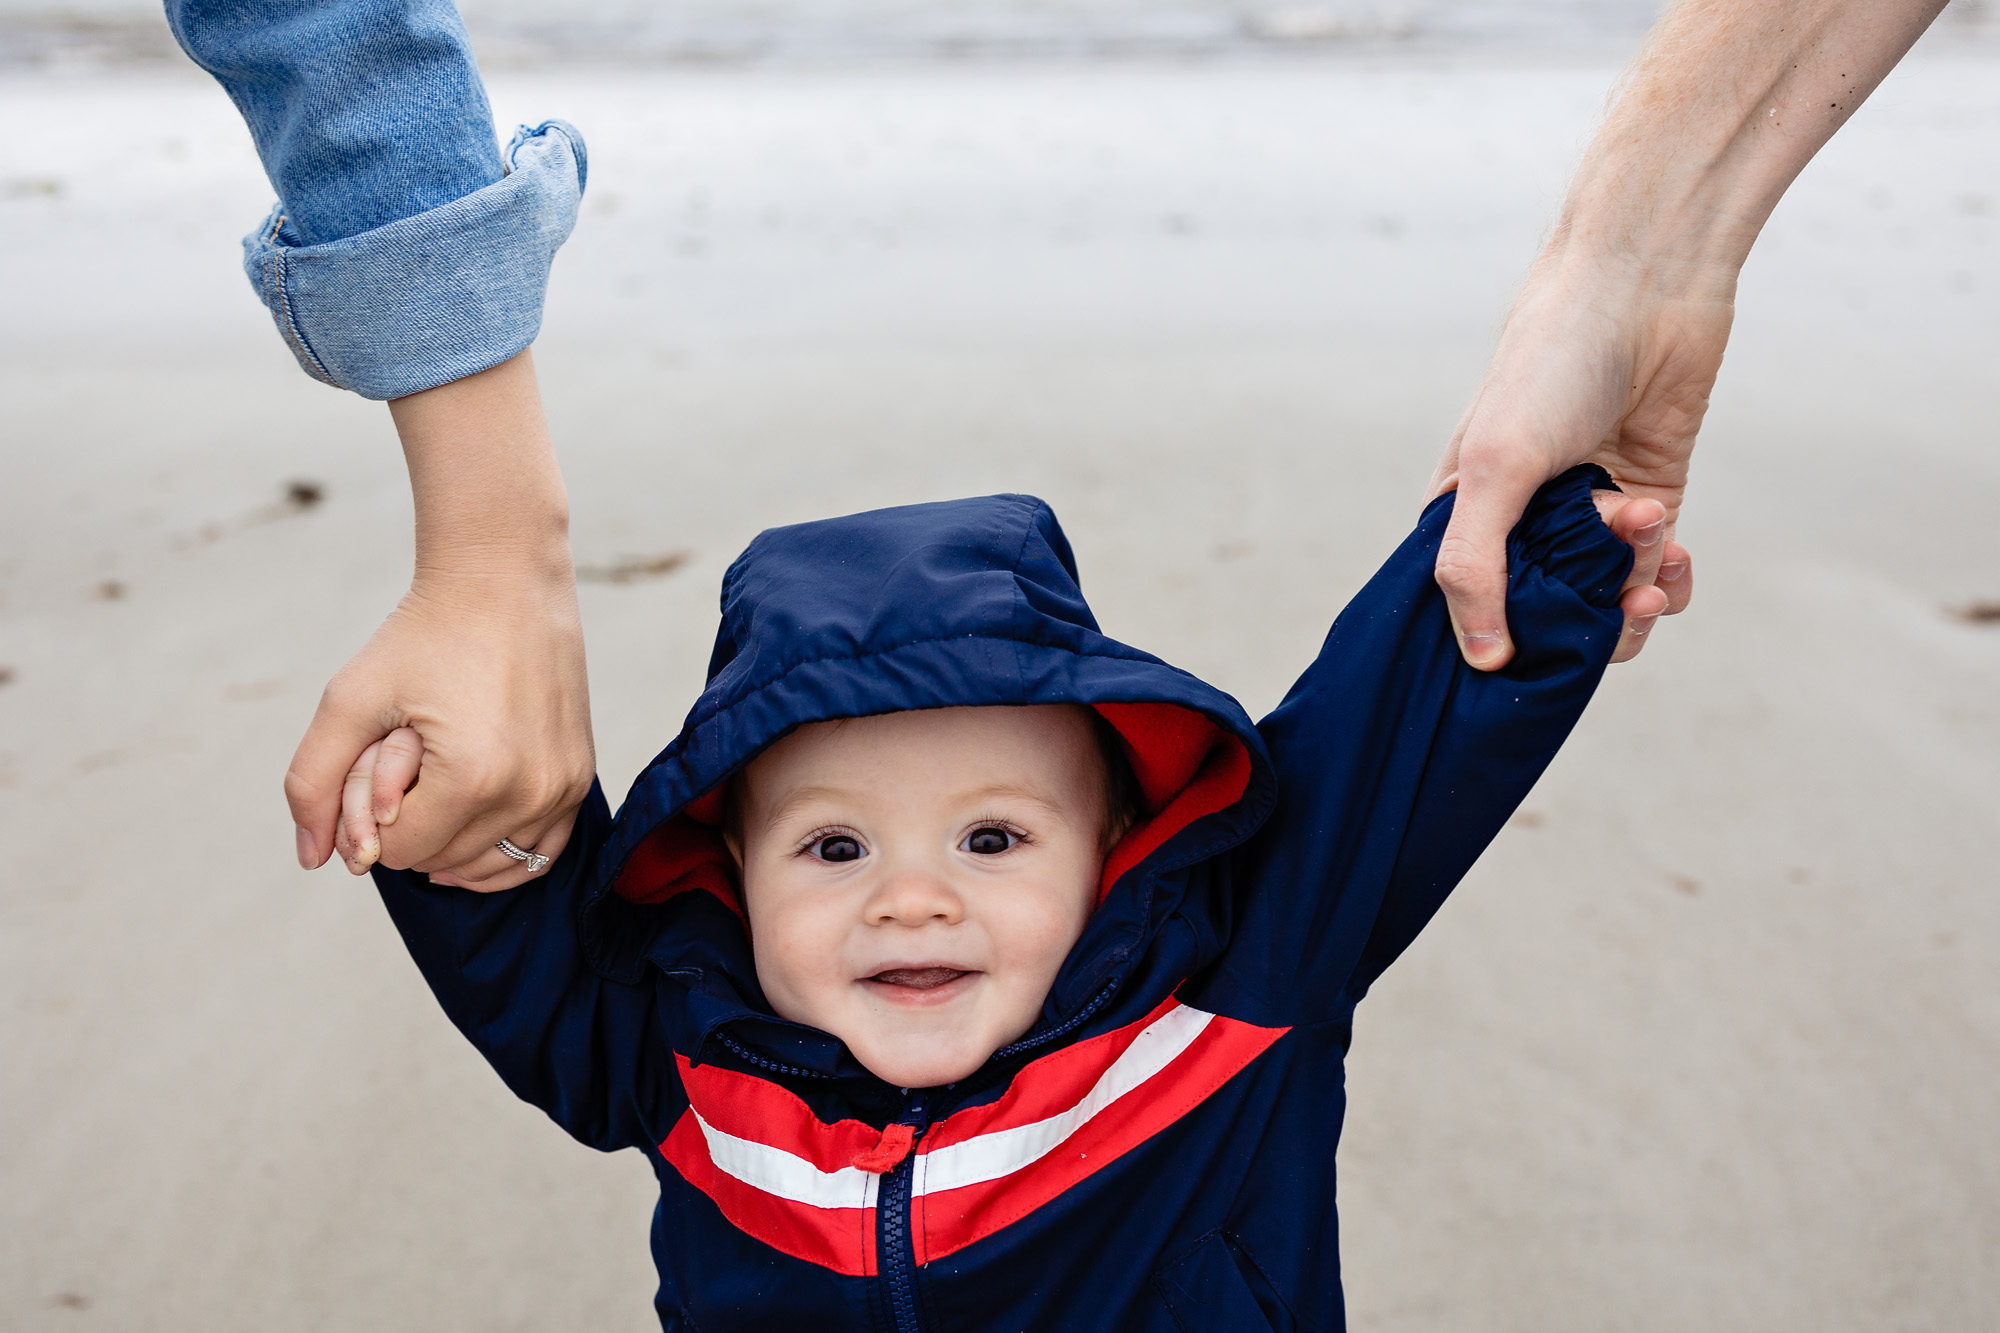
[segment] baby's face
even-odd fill
[[[933,1087],[966,1077],[1033,1024],[1062,962],[1092,912],[1105,851],[1107,782],[1089,716],[1080,706],[928,709],[805,726],[766,750],[745,770],[731,849],[741,868],[758,978],[776,1013],[839,1036],[870,1071],[898,1087]]]

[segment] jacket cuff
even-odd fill
[[[1568,586],[1588,605],[1601,610],[1616,609],[1634,561],[1634,550],[1614,533],[1595,507],[1593,491],[1620,489],[1607,471],[1592,463],[1570,468],[1539,487],[1509,538],[1510,584],[1529,570],[1537,570],[1543,578]]]
[[[445,205],[347,238],[318,245],[298,245],[280,203],[260,229],[244,239],[244,269],[303,369],[314,378],[376,400],[398,398],[460,379],[503,362],[531,345],[538,332],[553,255],[573,229],[586,179],[586,146],[576,130],[563,121],[518,130],[503,156],[508,172],[501,180]]]

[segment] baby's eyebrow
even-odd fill
[[[822,801],[838,804],[858,802],[866,798],[860,790],[830,785],[818,784],[793,789],[772,807],[768,819],[769,824],[776,824],[794,815],[803,807]],[[1004,799],[1024,801],[1059,815],[1064,813],[1063,807],[1046,793],[1026,784],[1001,782],[988,784],[951,794],[951,801],[969,804]]]
[[[789,792],[773,806],[768,817],[768,822],[775,824],[794,814],[800,807],[819,801],[839,802],[856,800],[857,793],[848,789],[821,785],[815,785],[797,788]]]
[[[1063,807],[1046,793],[1033,787],[1021,784],[994,783],[959,794],[958,799],[968,801],[980,801],[998,799],[1010,799],[1026,801],[1056,813],[1062,813]]]

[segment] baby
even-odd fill
[[[1342,1327],[1333,1164],[1354,1004],[1427,921],[1532,785],[1582,710],[1620,638],[1630,511],[1606,526],[1603,473],[1579,468],[1544,487],[1513,537],[1509,613],[1519,654],[1502,673],[1466,669],[1430,572],[1451,501],[1442,498],[1335,624],[1319,657],[1275,712],[1255,726],[1228,695],[1098,632],[1052,512],[1018,495],[900,508],[764,532],[726,574],[711,679],[681,733],[639,777],[615,820],[594,790],[561,857],[536,881],[488,896],[377,866],[384,901],[447,1013],[515,1091],[589,1145],[645,1151],[662,1186],[652,1234],[666,1330],[1260,1330]],[[357,771],[349,847],[367,838],[368,758]]]

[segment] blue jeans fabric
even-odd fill
[[[399,397],[463,377],[510,358],[535,340],[552,259],[573,225],[587,174],[583,140],[560,120],[522,128],[503,154],[496,144],[488,102],[459,15],[451,0],[166,0],[168,21],[185,51],[222,84],[243,114],[280,201],[269,218],[244,241],[246,271],[302,367],[316,378],[378,400]]]

